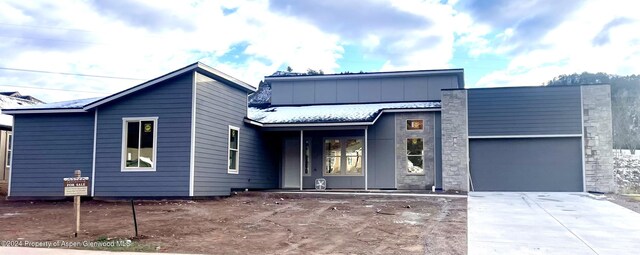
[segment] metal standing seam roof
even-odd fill
[[[433,102],[413,102],[391,103],[353,104],[320,105],[300,106],[277,106],[264,109],[252,108],[248,108],[248,115],[247,119],[262,124],[292,124],[315,123],[339,123],[370,122],[375,120],[383,110],[413,110],[440,109],[440,102]]]

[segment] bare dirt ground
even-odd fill
[[[337,195],[327,196],[249,192],[223,199],[188,201],[181,200],[136,202],[136,210],[141,238],[133,238],[132,212],[128,201],[87,201],[82,203],[82,234],[77,238],[72,237],[74,222],[72,202],[26,201],[0,201],[0,240],[55,241],[97,241],[133,239],[133,245],[119,250],[126,250],[189,253],[243,254],[297,254],[306,253],[325,254],[329,253],[360,254],[467,254],[466,235],[467,229],[466,198],[436,197],[388,197]]]
[[[608,201],[610,201],[619,205],[625,207],[634,211],[638,213],[640,213],[640,195],[632,196],[628,196],[616,194],[608,194],[607,197]]]

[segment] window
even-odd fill
[[[363,175],[363,139],[357,138],[344,138],[342,139],[333,138],[324,140],[324,175]]]
[[[155,171],[157,130],[157,117],[151,118],[124,118],[123,121],[123,171]]]
[[[324,175],[337,175],[341,174],[341,141],[338,139],[329,139],[324,142],[325,160]]]
[[[309,139],[305,139],[304,144],[304,176],[310,176],[311,174],[311,140]]]
[[[8,132],[7,133],[7,139],[6,146],[7,150],[6,157],[6,167],[11,167],[12,148],[12,133]]]
[[[409,174],[424,174],[423,149],[424,145],[423,144],[423,138],[407,138],[407,170]]]
[[[363,141],[360,139],[347,139],[345,144],[346,148],[346,175],[358,175],[362,174],[362,169],[363,147]]]
[[[228,151],[228,173],[233,174],[238,174],[239,170],[238,166],[239,152],[239,128],[231,126],[229,126],[229,130]]]
[[[407,120],[407,130],[423,130],[424,124],[424,120]]]
[[[7,177],[8,173],[7,169],[11,167],[12,147],[12,134],[11,132],[7,132],[7,137],[6,146],[7,150],[6,152],[6,156],[5,161],[6,159],[6,165],[5,163],[7,170],[6,168],[3,172],[2,170],[2,179],[0,180],[6,180],[8,176]]]

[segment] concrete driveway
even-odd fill
[[[471,192],[468,199],[468,249],[470,255],[479,254],[640,254],[640,214],[605,200],[598,200],[585,193],[541,193],[499,192]]]

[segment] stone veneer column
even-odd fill
[[[610,85],[592,85],[590,86],[581,86],[583,123],[584,168],[585,174],[586,191],[610,192],[614,192],[613,149],[611,100]]]
[[[468,159],[469,155],[468,148],[467,94],[467,90],[442,90],[441,113],[442,149],[442,172],[443,190],[449,190],[468,191]]]

